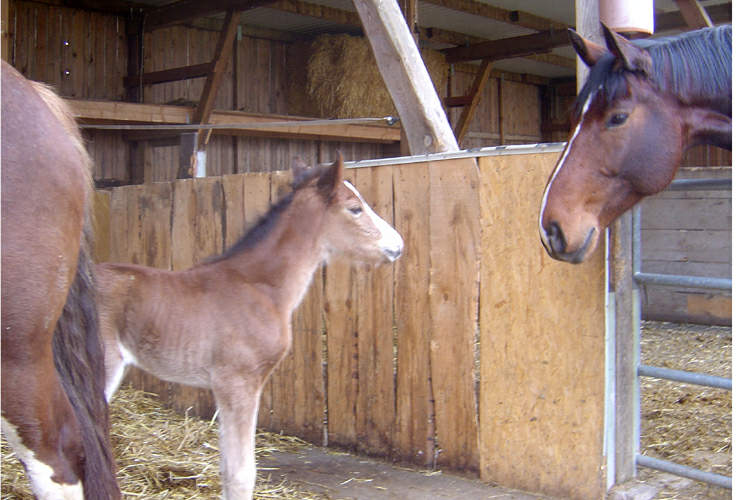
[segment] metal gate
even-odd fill
[[[732,380],[705,374],[644,365],[640,363],[641,286],[648,284],[731,291],[731,279],[647,273],[641,272],[641,209],[637,207],[614,224],[610,236],[608,311],[607,331],[611,334],[608,340],[608,394],[612,394],[608,412],[608,430],[605,446],[611,459],[608,474],[608,485],[621,482],[636,476],[636,466],[647,467],[731,489],[733,478],[640,454],[640,400],[639,377],[650,377],[728,390],[732,390]],[[731,179],[681,179],[673,182],[668,189],[677,191],[700,190],[731,190]]]

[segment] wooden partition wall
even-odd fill
[[[574,498],[601,498],[604,492],[603,422],[604,418],[604,261],[602,252],[590,263],[578,266],[559,263],[546,256],[538,238],[537,223],[540,195],[558,153],[460,159],[351,169],[346,172],[372,206],[401,232],[405,241],[405,254],[396,263],[376,268],[335,261],[321,268],[293,319],[294,341],[292,352],[281,364],[263,391],[259,427],[299,436],[318,444],[331,445],[426,466],[478,472],[483,479],[509,487]],[[245,174],[116,188],[97,192],[97,259],[130,262],[181,270],[230,246],[257,217],[288,187],[288,172]],[[128,378],[138,386],[158,393],[169,405],[210,418],[214,407],[208,392],[161,382],[134,371]]]

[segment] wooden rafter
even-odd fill
[[[491,69],[491,59],[484,59],[481,64],[480,69],[467,96],[469,99],[468,103],[465,105],[454,132],[456,139],[460,144],[467,131],[481,97],[481,95],[488,80]]]
[[[457,47],[441,51],[446,55],[447,62],[452,63],[483,59],[497,60],[507,58],[527,56],[544,52],[556,47],[568,45],[569,41],[567,30],[562,29],[484,42],[466,47]]]
[[[687,24],[690,29],[697,29],[714,26],[711,19],[702,5],[696,0],[674,0]]]
[[[655,15],[655,30],[658,32],[686,28],[686,23],[682,13],[680,10],[676,11],[662,13]],[[723,4],[708,6],[703,9],[714,23],[722,23],[731,22],[732,18],[732,6],[731,1]]]
[[[207,123],[213,110],[217,94],[225,73],[233,45],[233,41],[237,32],[241,11],[235,10],[226,12],[224,25],[218,41],[216,50],[211,69],[209,73],[197,108],[193,120],[196,123]],[[204,149],[207,141],[207,135],[204,131],[199,134],[198,148]]]
[[[135,76],[131,76],[125,77],[125,87],[136,86],[140,84],[147,85],[204,77],[210,73],[213,67],[213,63],[202,63],[194,65],[163,70],[153,72],[145,73],[141,77]]]
[[[458,11],[504,22],[539,31],[545,31],[553,29],[564,29],[568,27],[565,23],[562,23],[529,13],[524,11],[503,9],[485,3],[472,0],[420,0],[424,3],[427,3]]]
[[[200,0],[180,0],[146,12],[144,28],[147,32],[159,28],[175,24],[187,22],[198,18],[205,17],[232,10],[242,11],[265,5],[273,2],[273,0],[214,0],[210,1]]]

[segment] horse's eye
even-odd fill
[[[616,113],[611,115],[607,121],[606,126],[610,128],[619,126],[625,123],[629,115],[626,113]]]
[[[355,216],[359,216],[362,212],[362,207],[358,206],[354,207],[352,207],[348,209],[350,213],[354,215]]]

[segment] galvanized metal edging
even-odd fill
[[[651,377],[687,383],[695,385],[718,388],[732,391],[732,379],[704,374],[705,373],[690,372],[646,365],[638,365],[638,376]]]

